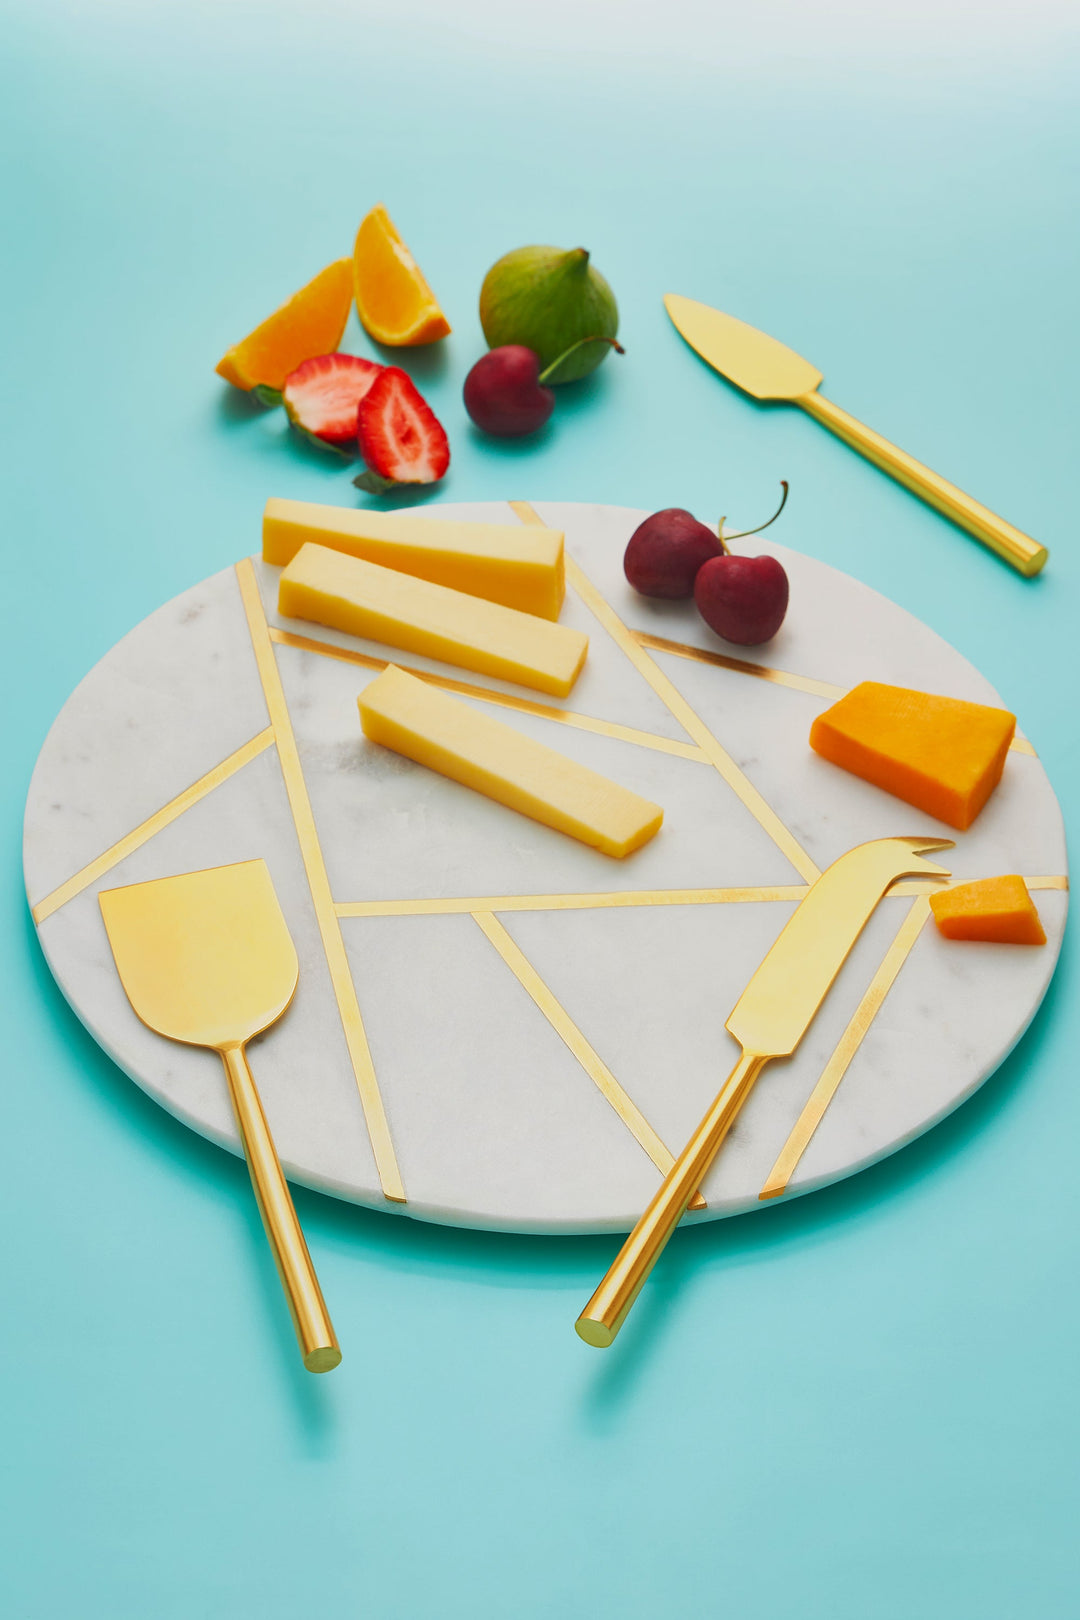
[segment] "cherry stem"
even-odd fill
[[[589,336],[577,341],[561,354],[547,367],[542,371],[538,378],[539,384],[543,385],[547,380],[571,354],[586,344],[597,342],[605,342],[611,345],[618,354],[625,354],[625,349],[614,338],[605,336]]]
[[[787,480],[780,480],[783,493],[781,500],[776,510],[768,520],[757,527],[725,537],[723,530],[727,518],[721,518],[718,525],[718,536],[720,545],[723,552],[728,553],[727,541],[739,539],[761,532],[775,522],[784,508],[789,494],[789,485]]]

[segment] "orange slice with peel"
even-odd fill
[[[452,330],[426,281],[382,204],[378,204],[363,218],[356,237],[353,264],[356,305],[360,320],[373,339],[388,346],[416,346],[442,339]]]
[[[240,342],[229,349],[215,369],[226,381],[247,392],[257,387],[280,391],[289,375],[307,359],[336,351],[343,334],[352,298],[352,262],[347,257],[330,264]]]

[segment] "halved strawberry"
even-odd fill
[[[368,470],[352,482],[371,493],[381,493],[399,483],[431,483],[443,477],[451,457],[445,431],[405,371],[393,366],[385,368],[360,403],[357,419],[357,438]]]
[[[322,443],[344,449],[355,448],[358,405],[385,368],[369,360],[342,353],[332,353],[307,359],[289,375],[283,386],[282,399],[291,422],[304,433]]]

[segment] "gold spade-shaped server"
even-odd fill
[[[298,960],[264,860],[255,860],[100,892],[99,901],[117,969],[134,1011],[149,1028],[170,1039],[216,1050],[221,1056],[256,1199],[292,1316],[306,1369],[319,1374],[339,1365],[341,1354],[245,1053],[246,1042],[275,1022],[290,1005],[298,980]]]

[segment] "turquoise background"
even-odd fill
[[[18,837],[26,782],[51,718],[88,667],[156,605],[257,545],[260,506],[270,493],[348,502],[348,472],[218,383],[218,353],[351,242],[360,214],[385,199],[455,324],[445,346],[405,357],[453,440],[446,499],[581,499],[760,521],[787,476],[793,495],[776,537],[850,571],[922,616],[977,664],[1016,709],[1076,819],[1076,38],[1066,5],[725,6],[674,0],[637,19],[605,0],[527,8],[464,0],[452,26],[434,5],[7,3],[0,6],[5,560],[4,1025],[0,1608],[14,1620],[268,1620],[319,1612],[402,1620],[804,1616],[806,1620],[1064,1620],[1077,1614],[1078,998],[1072,947],[1030,1032],[996,1077],[954,1117],[894,1160],[811,1199],[679,1235],[615,1350],[600,1356],[577,1342],[571,1322],[613,1251],[611,1241],[523,1239],[428,1228],[299,1192],[298,1205],[348,1359],[320,1381],[300,1372],[241,1164],[175,1124],[108,1063],[65,1006],[39,955],[21,890]],[[619,295],[627,354],[561,396],[554,422],[532,443],[486,443],[466,424],[460,384],[482,345],[474,307],[482,272],[504,250],[535,240],[587,246]],[[1046,575],[1027,584],[795,412],[754,408],[694,361],[669,326],[658,299],[669,288],[718,303],[783,338],[822,366],[832,397],[1050,545]],[[346,346],[374,352],[354,323]]]

